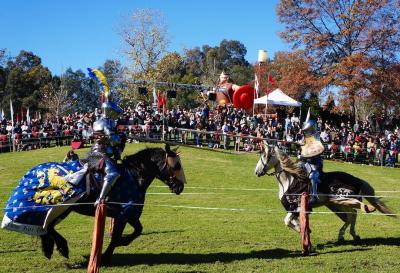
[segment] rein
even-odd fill
[[[165,163],[162,169],[163,170],[167,168],[169,175],[169,180],[170,184],[172,184],[176,178],[176,176],[174,170],[168,163],[168,153],[166,153]]]

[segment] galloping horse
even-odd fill
[[[146,191],[154,179],[157,178],[165,183],[173,193],[179,194],[183,191],[186,180],[179,156],[175,151],[171,150],[168,144],[163,148],[148,148],[128,156],[123,159],[123,163],[120,167],[121,176],[115,184],[108,195],[106,203],[106,210],[107,216],[114,218],[114,226],[111,241],[102,258],[103,263],[109,263],[115,247],[128,245],[136,238],[141,235],[143,227],[139,219],[142,214]],[[67,210],[53,218],[50,223],[46,225],[45,234],[40,234],[44,255],[50,259],[53,253],[54,244],[62,256],[68,258],[69,252],[67,240],[60,235],[55,229],[56,224],[68,216],[70,212],[74,211],[82,215],[94,216],[95,212],[95,208],[93,204],[98,196],[99,192],[93,189],[88,193],[83,193],[82,197],[75,202],[82,203],[89,203],[88,205],[76,206],[69,206]],[[133,233],[122,237],[123,231],[128,222],[134,229]]]
[[[355,228],[357,213],[356,209],[360,209],[367,213],[377,210],[389,216],[393,216],[391,210],[381,201],[375,197],[375,192],[372,186],[365,181],[344,172],[329,172],[325,173],[321,173],[321,183],[318,190],[319,196],[318,201],[312,207],[325,206],[335,213],[340,219],[344,221],[344,225],[339,229],[338,241],[344,241],[344,233],[350,224],[350,233],[355,241],[360,240],[360,236],[356,234]],[[302,168],[294,163],[289,157],[276,146],[272,147],[265,144],[255,169],[255,174],[260,177],[267,174],[268,170],[274,168],[274,173],[268,175],[275,175],[279,185],[279,198],[287,213],[284,221],[287,226],[299,232],[300,231],[298,210],[300,206],[300,195],[304,192],[309,192],[310,182]],[[360,195],[365,195],[364,197],[371,205],[364,204],[361,199]]]

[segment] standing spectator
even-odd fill
[[[359,127],[358,121],[355,121],[355,124],[353,126],[353,132],[357,134],[359,133],[360,125]]]
[[[228,149],[230,144],[231,125],[230,124],[227,120],[225,120],[223,126],[222,125],[222,129],[224,136],[224,144],[223,142],[224,149]]]
[[[284,124],[285,129],[285,133],[286,135],[291,128],[292,126],[292,124],[289,114],[288,114],[285,119],[285,126]]]

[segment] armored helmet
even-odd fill
[[[315,135],[317,132],[317,124],[315,120],[309,119],[305,121],[303,125],[302,130],[306,135]]]

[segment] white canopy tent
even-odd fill
[[[254,100],[254,104],[273,105],[292,106],[296,107],[300,107],[302,104],[299,102],[286,95],[283,91],[279,89],[276,89],[270,93],[269,94]]]

